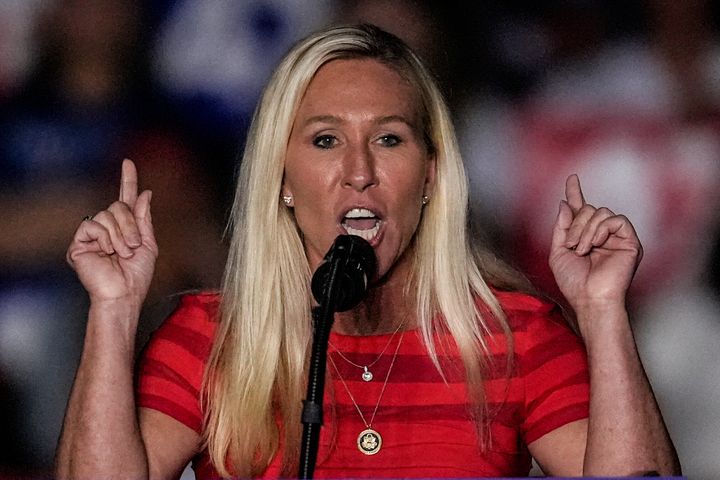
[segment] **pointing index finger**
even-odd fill
[[[127,204],[132,209],[134,208],[138,195],[138,184],[137,171],[134,163],[130,159],[125,159],[122,164],[122,168],[120,189],[119,200]]]
[[[586,204],[582,191],[579,178],[576,174],[571,174],[566,181],[565,193],[568,205],[570,206],[574,213],[576,213]]]

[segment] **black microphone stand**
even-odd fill
[[[312,479],[317,459],[320,431],[323,419],[323,402],[325,382],[327,352],[330,332],[334,321],[334,314],[336,310],[336,301],[339,290],[336,279],[341,262],[332,262],[329,278],[327,294],[320,306],[313,308],[312,313],[314,328],[314,332],[309,371],[306,399],[303,403],[303,408],[301,420],[303,424],[303,430],[299,471],[298,478],[303,479]]]

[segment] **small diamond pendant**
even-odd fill
[[[364,367],[364,371],[362,374],[362,379],[366,382],[368,382],[372,380],[373,378],[373,374],[369,371],[367,366]]]

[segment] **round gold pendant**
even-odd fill
[[[378,453],[382,445],[382,438],[378,432],[369,428],[364,430],[358,435],[357,444],[360,451],[364,454],[369,455],[373,455]]]

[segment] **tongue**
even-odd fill
[[[347,218],[349,219],[345,219],[344,224],[345,225],[357,230],[368,230],[373,228],[376,224],[376,219],[372,218],[351,218],[353,219]]]

